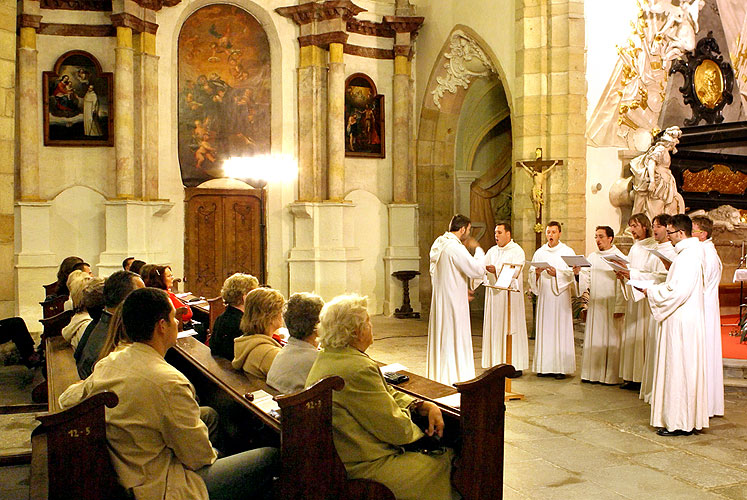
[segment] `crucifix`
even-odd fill
[[[544,181],[547,174],[555,167],[563,165],[563,160],[542,160],[542,148],[536,148],[535,160],[527,161],[518,161],[517,166],[523,168],[533,179],[533,186],[530,195],[535,211],[536,221],[534,228],[535,236],[536,249],[540,248],[542,244],[542,210],[544,203]]]

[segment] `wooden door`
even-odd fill
[[[187,188],[185,199],[185,289],[199,295],[206,297],[217,297],[224,281],[230,275],[237,272],[249,273],[257,277],[260,283],[265,283],[265,266],[266,258],[264,190],[256,189],[242,190]]]

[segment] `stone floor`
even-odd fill
[[[513,384],[514,391],[525,394],[526,400],[507,402],[504,486],[504,499],[621,499],[646,498],[669,499],[747,499],[747,389],[726,388],[726,417],[712,419],[710,428],[694,436],[669,438],[659,437],[649,425],[649,407],[633,393],[615,387],[581,384],[578,376],[559,381],[537,377],[527,372]],[[375,342],[368,352],[376,359],[388,363],[400,362],[415,373],[424,374],[427,324],[425,320],[397,320],[376,316],[373,321]],[[0,404],[29,402],[31,389],[39,375],[18,366],[0,367]],[[31,415],[0,416],[0,455],[28,449],[30,432],[35,424]],[[26,499],[28,494],[28,466],[0,467],[0,500]],[[473,331],[476,365],[480,366],[481,320],[475,319]],[[577,341],[577,355],[580,363],[580,342]],[[530,358],[533,345],[530,339]]]

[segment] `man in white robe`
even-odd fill
[[[621,285],[613,269],[602,257],[625,256],[613,243],[614,233],[610,226],[598,226],[595,231],[595,240],[598,250],[587,257],[592,267],[582,268],[579,277],[579,293],[589,292],[583,352],[581,376],[582,382],[598,382],[611,385],[620,383],[619,372],[619,353],[621,332],[625,306]]]
[[[559,222],[551,221],[547,226],[545,232],[547,243],[537,250],[532,259],[533,263],[545,262],[547,267],[529,266],[529,282],[532,292],[537,295],[535,348],[532,368],[540,377],[553,375],[558,379],[564,379],[566,374],[571,374],[576,370],[571,296],[575,291],[576,286],[573,269],[566,264],[561,256],[572,256],[576,253],[568,246],[560,242],[561,228]]]
[[[669,270],[666,282],[652,287],[645,291],[654,318],[659,322],[658,340],[651,403],[651,425],[658,428],[657,434],[664,436],[687,435],[693,431],[708,427],[708,400],[706,382],[705,348],[704,287],[704,253],[702,244],[692,236],[692,223],[687,215],[679,214],[673,217],[668,227],[668,233],[677,253],[676,257]]]
[[[523,281],[521,277],[515,281],[518,291],[512,292],[485,287],[485,304],[482,351],[482,367],[487,368],[506,362],[506,346],[507,336],[511,335],[511,363],[520,375],[523,370],[528,369],[528,346],[523,289]],[[524,249],[511,239],[511,225],[507,221],[496,224],[495,231],[496,245],[490,248],[486,254],[487,268],[493,267],[492,272],[497,275],[505,263],[523,265],[526,259]],[[508,315],[508,293],[511,293],[511,311]],[[510,331],[508,326],[510,316]]]
[[[653,235],[657,245],[656,250],[668,258],[671,262],[667,265],[659,257],[649,260],[646,270],[631,273],[635,279],[653,280],[657,284],[666,281],[669,266],[677,255],[667,233],[667,226],[671,220],[671,214],[659,214],[652,220],[652,227]],[[644,365],[639,394],[639,398],[649,404],[653,383],[653,379],[658,341],[657,333],[658,329],[658,322],[651,315],[645,343]],[[644,300],[649,311],[648,303]]]
[[[723,266],[711,238],[713,227],[713,223],[708,217],[701,216],[692,218],[693,226],[693,236],[698,238],[702,243],[705,255],[704,277],[705,289],[704,303],[706,343],[706,377],[708,389],[708,413],[709,417],[724,415],[723,365],[719,296],[718,289],[721,278]]]
[[[430,250],[430,270],[432,285],[432,296],[428,330],[427,359],[427,377],[447,385],[457,382],[469,380],[475,377],[474,360],[472,347],[469,302],[468,298],[469,280],[483,277],[486,271],[484,260],[484,253],[475,239],[470,237],[471,223],[467,217],[458,214],[452,218],[448,231],[436,239]],[[474,250],[474,256],[470,255],[470,250]]]
[[[645,354],[645,340],[647,336],[650,324],[650,310],[645,301],[643,294],[626,285],[623,289],[624,296],[627,301],[623,324],[622,341],[620,355],[620,377],[624,382],[621,388],[639,391],[642,378]],[[655,247],[657,242],[651,237],[651,222],[643,212],[631,215],[628,224],[635,241],[628,254],[628,262],[629,271],[616,273],[623,282],[632,277],[637,279],[636,273],[653,269],[655,265],[654,258],[647,249]]]

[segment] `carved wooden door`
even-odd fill
[[[236,272],[248,273],[256,276],[261,283],[265,283],[265,228],[264,191],[256,189],[242,190],[187,188],[185,199],[186,210],[185,223],[185,289],[199,295],[210,298],[219,296],[224,279]]]

